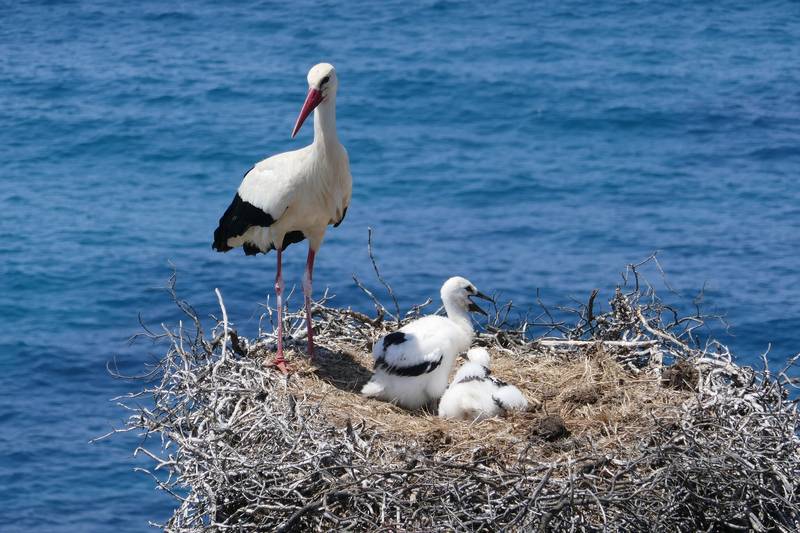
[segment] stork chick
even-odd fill
[[[473,284],[463,277],[452,277],[445,282],[440,292],[447,316],[431,315],[420,318],[377,340],[373,346],[374,376],[362,389],[363,395],[393,402],[410,409],[416,409],[440,398],[447,387],[448,377],[457,356],[468,349],[474,337],[474,332],[469,312],[486,313],[471,300],[472,296],[492,301],[490,297],[478,291]]]
[[[511,410],[526,410],[528,402],[518,388],[503,381],[491,375],[489,352],[483,348],[473,348],[468,351],[467,356],[468,361],[457,372],[452,383],[441,398],[439,405],[439,416],[445,418],[468,420],[479,420],[505,414]]]

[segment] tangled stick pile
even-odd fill
[[[327,293],[314,307],[320,353],[313,363],[303,357],[302,312],[288,314],[289,331],[296,331],[289,360],[294,373],[287,379],[269,367],[275,340],[269,333],[252,340],[239,336],[227,319],[221,296],[222,317],[207,337],[196,312],[170,291],[189,322],[147,336],[166,343],[167,353],[151,372],[143,390],[119,400],[134,412],[123,429],[147,436],[137,453],[151,457],[156,485],[176,498],[177,508],[163,528],[168,531],[231,530],[321,531],[342,530],[432,531],[459,530],[631,530],[680,531],[713,530],[797,531],[800,527],[800,447],[797,410],[789,391],[795,385],[786,372],[795,360],[776,373],[736,365],[726,347],[714,341],[697,346],[695,334],[703,316],[680,317],[640,281],[636,266],[629,267],[629,288],[618,289],[606,312],[595,311],[595,293],[578,309],[573,326],[548,318],[549,336],[529,339],[529,321],[509,325],[510,305],[499,309],[477,341],[492,351],[495,374],[521,387],[534,407],[530,412],[469,425],[361,398],[357,392],[370,375],[369,352],[372,340],[419,314],[423,304],[398,317],[372,296],[377,309],[375,317],[331,306]]]

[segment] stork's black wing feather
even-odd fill
[[[406,340],[406,336],[404,332],[400,331],[397,331],[386,335],[383,339],[383,350],[385,351],[389,346],[403,344]]]
[[[229,206],[219,221],[219,224],[214,233],[214,241],[211,247],[220,252],[226,252],[232,249],[228,244],[228,239],[243,235],[249,228],[254,226],[267,227],[271,226],[274,222],[273,216],[248,202],[243,200],[237,193]]]
[[[343,221],[345,219],[349,206],[348,206],[344,208],[341,218],[336,222],[333,225],[334,228],[338,227]]]
[[[443,359],[441,354],[439,358],[433,361],[425,361],[415,365],[407,366],[398,366],[387,363],[385,359],[381,357],[375,360],[374,369],[381,369],[389,374],[405,377],[413,377],[432,372],[439,367]]]

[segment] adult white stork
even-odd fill
[[[282,372],[287,372],[283,351],[282,297],[284,288],[281,268],[282,252],[288,245],[308,239],[309,246],[303,284],[307,326],[308,354],[313,357],[314,349],[311,310],[311,299],[314,258],[321,245],[328,225],[338,226],[344,218],[351,199],[352,180],[347,152],[337,137],[335,112],[338,81],[335,69],[330,63],[320,63],[311,68],[307,77],[309,89],[291,135],[293,139],[309,114],[314,111],[314,139],[312,144],[299,150],[278,154],[261,161],[246,173],[232,202],[219,221],[212,247],[219,252],[226,252],[235,247],[242,247],[246,256],[276,250],[277,264],[275,285],[278,322],[278,348],[274,363]]]

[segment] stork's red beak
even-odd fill
[[[291,135],[293,139],[300,129],[303,123],[308,116],[322,101],[323,99],[322,93],[318,89],[310,88]]]

